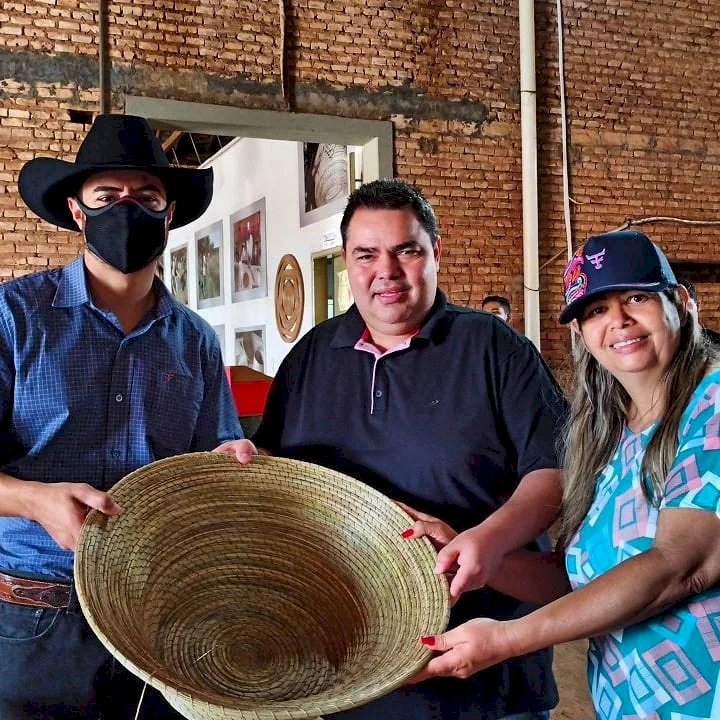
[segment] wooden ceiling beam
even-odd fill
[[[173,131],[170,135],[162,144],[163,149],[166,153],[178,143],[181,138],[185,135],[185,131]]]

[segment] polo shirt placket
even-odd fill
[[[386,373],[383,372],[384,366],[383,360],[389,356],[407,349],[410,345],[411,339],[407,340],[398,346],[388,350],[383,351],[367,339],[368,334],[364,332],[362,337],[355,345],[355,350],[366,352],[372,355],[374,360],[370,390],[370,414],[374,416],[376,409],[380,412],[387,408],[388,396],[388,379]]]

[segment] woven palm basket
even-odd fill
[[[405,541],[400,535],[413,521],[385,496],[350,477],[312,464],[286,459],[259,457],[246,467],[219,453],[193,453],[155,462],[126,476],[110,491],[125,512],[113,519],[92,510],[82,530],[76,554],[75,574],[78,596],[88,622],[103,644],[125,667],[158,690],[177,711],[189,719],[268,720],[311,718],[352,708],[392,691],[422,668],[432,654],[419,643],[419,636],[443,632],[450,614],[447,581],[434,573],[435,552],[428,541]]]

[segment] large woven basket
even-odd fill
[[[75,575],[79,600],[90,626],[110,652],[128,669],[159,690],[173,707],[188,719],[273,720],[316,717],[358,706],[397,688],[428,661],[430,653],[419,643],[419,636],[443,632],[449,616],[449,597],[446,580],[434,573],[435,553],[428,541],[406,541],[400,535],[412,523],[405,513],[382,494],[340,473],[299,461],[261,457],[246,466],[216,453],[194,453],[156,462],[126,476],[111,491],[125,512],[115,519],[91,511],[82,530],[76,554]]]

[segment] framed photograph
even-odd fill
[[[244,365],[261,372],[265,372],[265,326],[257,326],[253,327],[237,328],[235,331],[235,365]]]
[[[157,258],[156,269],[156,276],[164,283],[165,279],[164,264],[164,252]]]
[[[222,221],[218,221],[195,233],[197,288],[198,308],[204,308],[223,304],[222,246],[223,238]]]
[[[216,334],[218,338],[223,358],[224,360],[225,354],[225,327],[224,323],[219,325],[213,325],[212,327]]]
[[[232,302],[267,296],[267,248],[265,226],[266,206],[263,198],[232,214],[230,220],[233,246],[232,251]]]
[[[172,295],[180,302],[187,305],[188,303],[188,247],[186,243],[170,250],[170,270],[169,287]]]
[[[299,151],[300,195],[300,225],[305,226],[344,210],[349,193],[349,172],[347,146],[325,143],[298,143]]]

